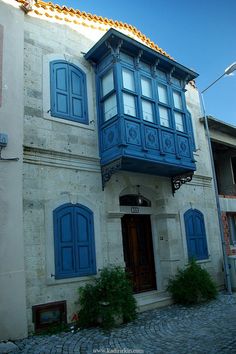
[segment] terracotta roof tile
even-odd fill
[[[65,5],[61,6],[57,4],[53,4],[52,2],[46,2],[39,0],[33,5],[33,12],[40,16],[44,15],[49,18],[55,17],[54,18],[60,21],[65,20],[67,23],[72,22],[76,24],[80,23],[71,18],[71,17],[75,16],[85,20],[114,27],[118,29],[125,29],[129,31],[136,36],[145,44],[153,49],[169,58],[173,59],[164,51],[156,45],[148,38],[135,27],[129,24],[123,22],[102,17],[95,14],[87,13],[83,11],[83,12],[77,9],[69,8]],[[93,24],[89,24],[83,21],[82,20],[82,25],[88,27],[95,28]],[[45,10],[44,13],[38,11],[36,8]],[[52,15],[47,11],[56,12],[55,15]],[[20,3],[22,3],[26,0],[15,0]],[[99,26],[96,28],[104,31],[104,29]],[[58,14],[62,14],[66,16],[64,17],[58,16]]]

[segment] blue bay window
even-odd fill
[[[100,152],[103,175],[109,176],[111,172],[118,169],[159,175],[171,177],[194,171],[196,167],[193,155],[194,147],[194,141],[191,116],[187,109],[185,98],[185,86],[191,80],[196,78],[197,74],[170,59],[111,28],[85,56],[86,60],[91,60],[96,68],[97,92],[99,127]]]
[[[87,92],[86,83],[86,76],[84,72],[79,68],[73,64],[67,62],[63,60],[58,60],[50,62],[50,83],[51,105],[51,115],[54,117],[62,118],[67,120],[71,120],[79,123],[88,124]]]

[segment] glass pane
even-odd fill
[[[103,76],[102,81],[102,95],[104,96],[112,90],[114,89],[113,72],[111,69],[107,74]]]
[[[143,119],[147,121],[152,122],[154,121],[152,106],[153,105],[149,102],[145,100],[142,100],[142,107],[143,115]]]
[[[236,245],[236,213],[235,215],[231,215],[228,217],[230,229],[230,238],[231,244]]]
[[[141,83],[142,93],[143,95],[151,98],[152,96],[151,80],[145,77],[141,77]]]
[[[123,87],[132,91],[135,91],[134,80],[134,75],[133,71],[126,69],[123,68],[122,71],[123,83]]]
[[[175,108],[180,109],[182,109],[182,102],[181,93],[176,91],[173,91],[174,104]]]
[[[139,64],[141,69],[146,71],[149,72],[151,71],[151,69],[150,65],[147,64],[141,61],[140,62]]]
[[[183,118],[182,114],[180,113],[175,112],[174,114],[175,116],[175,121],[176,129],[183,132],[184,131]]]
[[[166,73],[158,69],[157,68],[157,73],[158,77],[159,77],[164,80],[166,80]]]
[[[113,95],[104,101],[104,117],[105,121],[109,120],[110,119],[117,114],[117,108],[116,95]]]
[[[159,107],[160,120],[160,124],[164,126],[169,127],[169,122],[168,109],[164,107]]]
[[[124,113],[132,116],[136,116],[135,101],[135,97],[131,95],[124,93],[123,94],[124,109]]]
[[[172,82],[177,86],[181,86],[181,81],[178,79],[172,76],[171,79]]]
[[[121,60],[123,60],[128,63],[133,65],[133,57],[128,55],[129,54],[127,54],[123,52],[120,53]]]
[[[163,85],[158,84],[160,85],[158,85],[158,90],[159,100],[160,102],[168,104],[168,102],[167,87]]]

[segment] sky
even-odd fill
[[[168,53],[179,63],[197,72],[199,76],[196,80],[197,88],[202,91],[223,73],[227,67],[236,61],[236,0],[134,0],[56,0],[51,1],[55,3],[115,20],[125,22],[134,26]],[[228,123],[236,126],[236,72],[232,75],[226,75],[208,90],[204,94],[206,114]]]

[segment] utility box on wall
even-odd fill
[[[4,133],[0,133],[0,147],[6,147],[8,142],[8,135]]]

